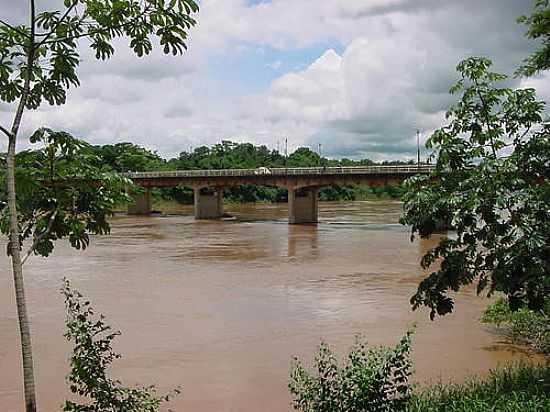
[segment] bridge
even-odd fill
[[[281,168],[233,169],[211,170],[190,170],[143,172],[132,172],[125,174],[137,185],[143,187],[144,191],[135,198],[135,202],[128,209],[128,214],[151,214],[151,188],[174,187],[187,187],[194,190],[194,211],[196,219],[218,219],[223,217],[223,189],[231,186],[248,185],[280,187],[288,189],[289,224],[314,223],[318,222],[318,192],[321,187],[333,185],[386,185],[397,184],[414,175],[431,173],[435,167],[431,165],[412,165],[410,166],[375,166],[351,167]]]

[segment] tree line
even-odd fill
[[[396,160],[377,162],[367,158],[356,160],[347,158],[331,159],[320,155],[307,147],[301,147],[286,156],[277,150],[273,150],[264,145],[255,145],[251,143],[239,143],[226,140],[212,146],[201,146],[189,151],[183,151],[177,157],[165,159],[157,153],[135,144],[126,142],[112,145],[94,146],[94,151],[100,162],[99,166],[104,166],[115,172],[131,172],[173,170],[241,169],[299,167],[339,167],[381,165],[409,165],[414,164],[413,160],[402,161]],[[396,199],[402,197],[403,189],[399,186],[391,185],[381,186],[332,186],[324,188],[320,191],[320,199],[325,201],[352,200],[362,200],[374,198],[389,198]],[[273,202],[286,201],[287,193],[284,188],[244,185],[226,189],[225,198],[231,202]],[[193,202],[193,190],[183,187],[156,189],[154,195],[165,200],[172,200],[189,204]]]

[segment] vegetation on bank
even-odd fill
[[[95,170],[114,175],[130,171],[192,170],[273,167],[316,167],[320,165],[335,166],[395,165],[410,165],[413,161],[386,161],[379,163],[366,159],[360,160],[342,159],[338,160],[324,158],[307,148],[300,148],[286,157],[276,151],[271,151],[265,146],[256,146],[250,143],[236,143],[224,141],[211,147],[203,146],[197,148],[192,152],[183,152],[176,158],[166,160],[154,152],[133,143],[120,143],[112,145],[92,146],[80,141],[82,145],[86,145],[87,159],[82,164]],[[404,192],[402,186],[392,185],[331,186],[320,189],[319,195],[320,201],[345,201],[383,199],[400,199]],[[287,202],[287,191],[283,188],[247,185],[225,188],[224,201],[237,203],[256,202]],[[155,202],[166,200],[186,204],[192,204],[194,196],[192,189],[183,187],[152,189]],[[37,149],[24,151],[17,154],[17,162],[23,169],[32,171],[33,167],[42,167],[34,160],[43,157],[43,147]],[[6,192],[0,189],[0,204],[6,202]],[[0,182],[5,178],[3,166],[0,170]],[[5,165],[5,157],[0,155],[0,164]],[[23,177],[24,173],[18,175]]]
[[[543,308],[537,311],[532,310],[527,307],[522,307],[515,311],[512,311],[508,302],[505,298],[499,298],[493,304],[489,305],[482,318],[483,323],[496,325],[505,335],[511,342],[530,346],[539,352],[546,354],[550,354],[550,298],[547,299]]]
[[[237,143],[229,141],[224,141],[211,147],[201,146],[189,152],[183,151],[176,158],[164,159],[156,153],[131,143],[123,143],[93,147],[102,165],[118,172],[141,171],[176,170],[235,169],[253,169],[261,167],[275,168],[280,167],[306,167],[365,166],[379,164],[390,165],[413,164],[413,161],[386,161],[377,163],[369,159],[355,160],[345,158],[337,160],[323,157],[306,147],[301,147],[286,157],[277,150],[271,150],[263,145],[254,145],[250,143]],[[320,199],[325,201],[348,200],[362,200],[382,198],[400,198],[404,190],[398,185],[376,186],[334,186],[323,188],[320,192]],[[224,197],[230,202],[275,202],[286,201],[287,194],[284,188],[244,185],[225,189]],[[182,187],[158,189],[153,192],[156,199],[173,200],[186,204],[193,203],[193,193],[191,189]]]
[[[485,379],[473,378],[462,384],[455,384],[441,385],[416,391],[407,403],[406,412],[491,412],[495,411],[508,412],[541,412],[550,410],[550,367],[543,365],[516,364],[512,366],[505,367],[490,372],[489,376]]]
[[[395,347],[369,347],[363,337],[358,339],[343,361],[339,361],[327,344],[322,343],[314,362],[313,371],[308,371],[298,359],[293,361],[289,386],[295,410],[303,412],[479,412],[499,411],[520,412],[536,412],[550,410],[550,365],[540,365],[518,364],[492,371],[486,379],[474,377],[462,384],[442,384],[430,387],[416,387],[409,382],[412,375],[411,348],[411,335],[409,331]]]
[[[122,357],[112,349],[113,341],[120,335],[120,331],[113,331],[110,325],[105,323],[105,317],[101,314],[97,314],[89,301],[84,298],[79,292],[72,288],[68,280],[64,280],[62,291],[65,300],[66,316],[66,332],[64,336],[72,344],[73,348],[70,358],[70,371],[67,377],[69,388],[75,399],[66,400],[62,411],[73,412],[117,411],[124,412],[155,412],[165,403],[180,392],[179,388],[168,394],[159,395],[154,386],[142,387],[131,387],[125,386],[118,380],[110,377],[110,369],[114,361]]]
[[[408,332],[395,347],[369,347],[364,338],[358,338],[348,354],[345,363],[341,364],[326,343],[321,343],[314,367],[315,373],[310,373],[296,357],[293,362],[289,387],[293,400],[294,409],[304,412],[327,412],[344,411],[355,412],[364,411],[375,412],[404,410],[410,397],[409,379],[412,372],[412,365],[410,354],[412,332]]]

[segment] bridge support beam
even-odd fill
[[[194,209],[195,219],[199,220],[214,219],[219,219],[224,216],[223,205],[223,188],[216,188],[213,192],[209,193],[201,192],[201,188],[194,188]]]
[[[151,193],[148,187],[143,193],[139,193],[134,199],[134,203],[128,204],[128,215],[146,215],[151,213],[152,207]]]
[[[289,224],[293,224],[318,223],[318,188],[306,188],[299,190],[292,188],[288,188],[288,196]]]

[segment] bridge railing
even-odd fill
[[[431,172],[435,169],[433,165],[412,165],[410,166],[384,166],[340,167],[313,167],[291,168],[267,168],[263,167],[255,169],[229,169],[207,170],[187,170],[165,171],[143,172],[129,172],[125,174],[127,177],[137,179],[162,178],[183,178],[188,177],[192,178],[213,177],[239,177],[262,176],[301,176],[308,175],[312,176],[327,175],[364,175],[368,174],[377,175],[392,175],[401,174],[405,175],[422,174],[426,174]]]

